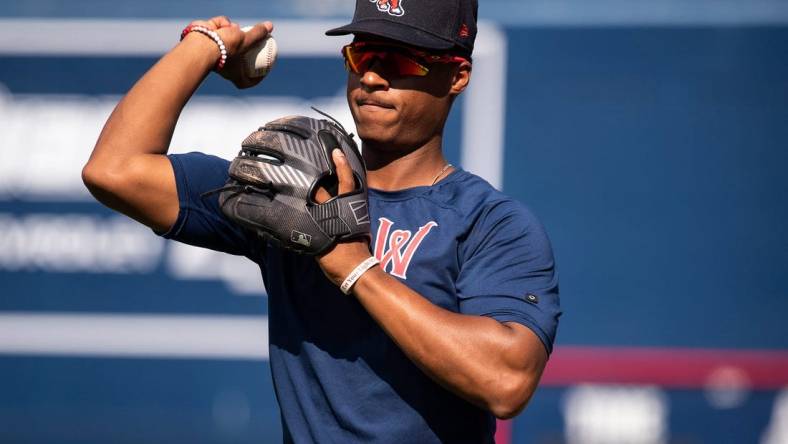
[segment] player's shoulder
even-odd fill
[[[203,192],[207,189],[214,189],[222,186],[228,177],[228,170],[230,163],[228,160],[212,155],[200,152],[191,152],[182,154],[169,154],[168,157],[172,165],[179,188],[179,192]]]
[[[447,182],[442,197],[443,201],[452,204],[462,215],[465,226],[465,232],[460,243],[460,254],[463,260],[478,254],[495,254],[502,249],[511,253],[527,256],[537,255],[552,260],[552,250],[551,243],[543,224],[527,205],[498,190],[481,177],[462,170],[456,172],[457,176],[453,183]]]
[[[459,168],[443,181],[436,185],[429,197],[438,203],[455,209],[467,217],[474,219],[478,222],[488,221],[493,222],[504,219],[510,220],[514,219],[519,225],[528,226],[534,223],[538,225],[539,221],[528,206],[498,190],[482,177]]]

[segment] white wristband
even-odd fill
[[[367,271],[374,266],[380,263],[378,259],[373,256],[368,258],[359,264],[345,279],[340,286],[340,290],[345,294],[349,294],[352,287],[361,276]]]

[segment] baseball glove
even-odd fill
[[[251,134],[243,141],[241,151],[228,168],[230,178],[225,186],[218,191],[220,208],[228,218],[285,248],[304,254],[315,255],[322,254],[340,240],[359,237],[369,237],[370,223],[367,204],[366,172],[364,162],[352,137],[338,123],[301,116],[289,116],[272,121]],[[337,196],[337,178],[331,152],[340,147],[355,175],[356,187],[354,191]],[[334,196],[321,204],[315,200],[316,191],[322,187]]]

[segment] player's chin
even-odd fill
[[[356,127],[360,137],[365,138],[366,135],[371,138],[384,137],[389,134],[396,134],[399,120],[396,113],[390,112],[386,110],[362,110],[357,111],[355,118]]]
[[[377,145],[388,143],[391,139],[390,132],[387,128],[374,125],[359,125],[358,123],[356,127],[359,138],[366,144],[373,143]]]

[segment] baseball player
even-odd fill
[[[511,418],[522,410],[534,392],[552,347],[560,314],[557,279],[550,243],[541,224],[528,210],[473,174],[448,164],[442,152],[443,128],[453,102],[469,85],[477,14],[476,0],[400,0],[394,14],[370,0],[358,0],[352,23],[326,32],[330,35],[354,34],[353,43],[341,49],[348,71],[347,98],[362,144],[367,170],[370,235],[342,241],[315,258],[280,248],[230,220],[220,208],[218,195],[204,195],[227,183],[229,161],[205,154],[166,155],[180,110],[211,70],[216,70],[240,87],[252,86],[257,80],[244,78],[237,66],[238,55],[273,31],[271,22],[260,23],[246,34],[225,16],[191,23],[212,32],[187,32],[181,41],[135,84],[109,117],[82,176],[97,200],[147,225],[166,238],[250,258],[260,265],[269,297],[270,361],[286,442],[492,443],[496,418]],[[339,196],[358,188],[346,156],[334,149]],[[317,198],[322,202],[336,194],[322,188]]]

